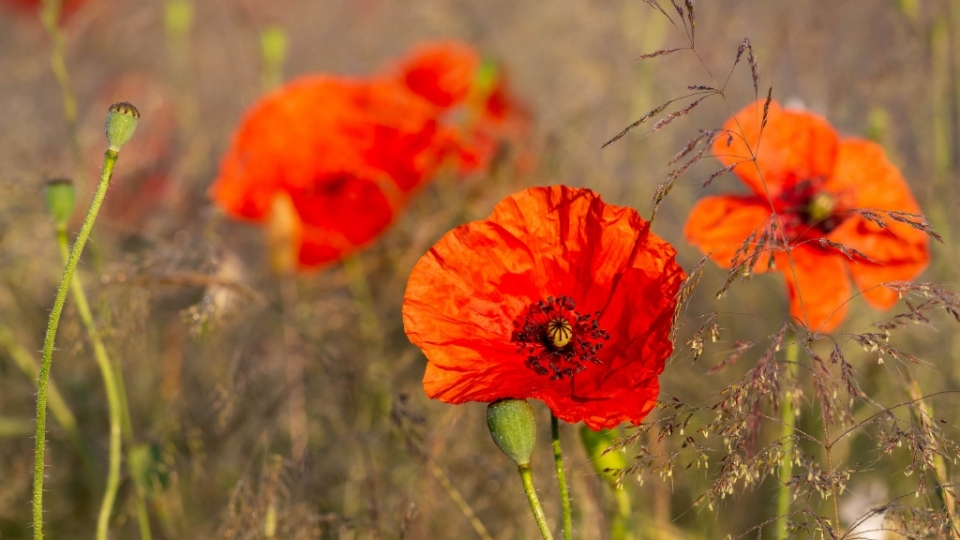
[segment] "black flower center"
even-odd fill
[[[550,296],[527,307],[515,322],[511,341],[521,345],[517,352],[526,356],[525,365],[539,375],[548,375],[554,380],[570,377],[585,370],[589,364],[601,364],[598,354],[603,345],[602,340],[609,340],[609,335],[599,327],[599,313],[580,315],[575,309],[575,300],[566,296]]]

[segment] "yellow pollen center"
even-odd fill
[[[811,223],[818,223],[830,217],[834,212],[836,205],[836,201],[832,194],[824,192],[819,192],[811,199],[808,205],[808,214]]]
[[[564,347],[569,344],[573,336],[573,331],[571,323],[565,318],[560,317],[550,320],[546,328],[547,335],[551,342],[554,348],[559,349]]]

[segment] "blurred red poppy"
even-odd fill
[[[507,398],[543,400],[558,418],[571,422],[584,421],[591,429],[610,428],[626,421],[638,425],[653,407],[659,392],[658,376],[673,348],[669,335],[677,292],[685,274],[675,260],[675,249],[649,231],[649,225],[632,209],[606,204],[591,190],[554,186],[528,189],[502,200],[488,219],[463,225],[447,233],[415,266],[408,282],[403,305],[404,328],[410,340],[424,351],[428,361],[423,383],[428,397],[450,403],[491,402]]]
[[[716,196],[704,198],[692,210],[685,229],[686,238],[726,269],[745,260],[741,249],[749,237],[755,247],[762,230],[775,231],[775,240],[762,248],[772,250],[773,267],[782,272],[788,285],[791,315],[812,329],[828,333],[843,321],[851,295],[850,277],[871,306],[886,310],[898,300],[894,292],[878,285],[885,282],[914,279],[929,262],[929,240],[924,232],[889,217],[882,210],[915,214],[921,212],[899,170],[887,159],[881,146],[859,138],[841,138],[823,118],[808,112],[785,110],[771,101],[766,126],[761,126],[763,101],[746,106],[724,125],[725,133],[712,145],[716,157],[726,166],[730,166],[753,193],[746,196]],[[761,257],[752,271],[763,272],[771,269],[768,256]],[[867,217],[879,217],[886,223],[884,227]],[[789,258],[783,247],[784,236],[790,247]],[[751,150],[756,156],[756,165],[750,161]]]
[[[523,106],[511,93],[505,74],[495,63],[483,60],[475,50],[464,44],[451,41],[439,41],[421,45],[398,62],[399,77],[409,89],[446,113],[462,111],[459,128],[456,133],[458,142],[457,153],[461,172],[469,173],[487,169],[497,157],[503,145],[520,143],[526,138],[529,126],[529,117]]]
[[[433,174],[450,148],[451,134],[439,124],[432,108],[398,84],[387,79],[357,80],[327,76],[307,76],[287,84],[260,100],[246,115],[221,163],[220,174],[212,189],[213,199],[233,217],[255,221],[267,220],[279,194],[289,198],[299,219],[297,261],[302,269],[332,262],[372,241],[390,222],[411,193]]]
[[[212,190],[213,199],[233,217],[261,222],[271,219],[287,230],[274,230],[271,237],[295,244],[293,260],[302,269],[330,263],[369,243],[390,224],[411,193],[434,175],[445,160],[456,157],[462,166],[465,155],[475,155],[479,146],[474,136],[465,136],[463,126],[456,125],[449,112],[470,100],[479,56],[465,45],[446,42],[425,47],[401,62],[400,71],[361,80],[322,75],[302,77],[269,94],[252,107],[235,134],[232,144],[222,159],[220,173]],[[490,111],[502,115],[506,98],[487,91],[485,100],[491,103]],[[296,220],[279,216],[278,212],[295,213]]]

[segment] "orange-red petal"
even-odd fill
[[[429,362],[424,378],[424,389],[430,397],[448,402],[491,401],[506,398],[533,398],[543,400],[559,418],[572,422],[584,420],[591,428],[612,427],[623,421],[638,423],[650,411],[659,389],[655,381],[672,349],[668,336],[676,291],[685,275],[675,261],[673,248],[649,232],[649,225],[633,210],[606,204],[592,191],[559,186],[529,189],[502,200],[489,219],[462,225],[444,236],[416,265],[408,283],[403,309],[405,330],[412,342],[422,348]],[[549,297],[570,296],[576,300],[579,314],[600,312],[600,327],[608,329],[611,337],[599,354],[601,365],[590,365],[584,372],[558,380],[536,373],[525,364],[526,356],[512,339],[516,322],[530,304]]]
[[[759,238],[760,231],[767,223],[771,216],[770,205],[759,197],[719,196],[701,198],[691,211],[684,229],[685,238],[704,253],[708,253],[718,266],[731,269],[737,251],[742,249],[745,241],[755,233]],[[761,257],[754,269],[757,273],[767,271],[768,267],[768,257]]]
[[[437,106],[443,108],[453,107],[466,101],[474,81],[480,62],[479,56],[473,49],[462,43],[451,41],[442,41],[425,44],[415,49],[405,58],[400,60],[400,74],[402,80],[411,91]]]
[[[778,251],[775,256],[777,266],[784,276],[787,284],[791,316],[812,330],[827,333],[836,328],[845,317],[851,297],[851,287],[842,255],[833,254],[808,244],[793,246],[789,258],[785,251]]]
[[[369,243],[391,223],[397,210],[402,207],[410,193],[430,178],[450,150],[450,135],[438,125],[434,108],[389,79],[355,80],[325,76],[311,76],[295,80],[263,98],[247,114],[222,160],[219,176],[212,189],[213,199],[233,217],[262,222],[268,215],[277,192],[288,192],[303,224],[302,245],[299,250],[301,267],[312,267],[331,262]]]
[[[738,164],[734,170],[738,177],[755,193],[762,196],[776,197],[784,186],[788,186],[797,181],[829,176],[833,170],[838,144],[838,137],[835,131],[824,118],[809,112],[783,109],[775,100],[770,102],[766,126],[762,127],[764,99],[744,107],[723,125],[723,130],[713,144],[714,155],[725,165]],[[756,164],[750,161],[755,154]]]
[[[892,290],[876,286],[884,282],[910,280],[920,274],[929,262],[929,239],[925,233],[906,224],[891,219],[882,212],[876,213],[887,225],[883,227],[865,218],[855,210],[885,210],[919,214],[920,210],[899,170],[887,159],[883,150],[878,144],[860,139],[847,139],[841,143],[834,172],[823,188],[836,196],[845,221],[827,236],[830,240],[861,252],[871,260],[865,261],[859,257],[849,263],[849,268],[855,283],[870,304],[881,309],[887,309],[896,302],[897,296]]]

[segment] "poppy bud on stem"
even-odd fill
[[[494,441],[501,451],[516,462],[529,503],[544,540],[554,540],[547,523],[545,514],[534,487],[530,465],[530,459],[536,440],[535,416],[531,407],[525,400],[508,399],[491,403],[487,408],[487,424]]]
[[[44,189],[44,193],[47,207],[54,221],[58,232],[65,232],[67,228],[69,220],[73,213],[75,205],[75,189],[73,184],[69,179],[57,178],[47,182]]]
[[[55,339],[59,321],[70,285],[84,247],[100,209],[110,182],[120,147],[128,141],[134,132],[140,115],[135,106],[121,101],[111,106],[106,119],[106,134],[108,141],[108,148],[105,153],[101,176],[95,195],[69,256],[50,314],[43,347],[40,373],[38,379],[33,497],[33,528],[35,540],[43,540],[43,510],[42,505],[45,461],[46,415],[48,387]]]

